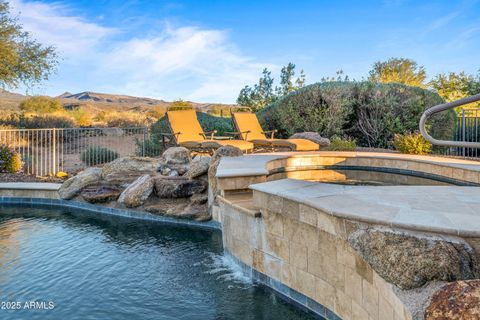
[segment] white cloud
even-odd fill
[[[35,1],[29,2],[18,0],[14,0],[10,2],[13,13],[19,13],[20,20],[25,29],[33,34],[36,39],[45,44],[50,45],[54,45],[61,54],[67,57],[72,55],[76,56],[80,56],[89,51],[99,44],[108,36],[115,32],[113,29],[107,28],[94,23],[91,23],[77,16],[69,15],[69,8],[58,3],[50,4]]]
[[[166,24],[163,30],[147,37],[117,40],[112,36],[120,31],[105,27],[71,14],[69,8],[59,3],[52,4],[15,0],[11,2],[14,11],[20,11],[20,21],[40,42],[58,47],[64,61],[59,66],[59,76],[49,84],[56,86],[51,90],[56,92],[80,90],[105,91],[133,95],[154,97],[169,100],[178,98],[209,102],[234,102],[239,90],[246,84],[251,84],[257,80],[262,68],[266,66],[276,70],[275,66],[256,62],[252,59],[243,55],[229,39],[226,31],[187,26],[175,28]]]

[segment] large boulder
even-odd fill
[[[92,185],[84,188],[81,192],[81,197],[86,201],[92,203],[104,203],[117,200],[121,192],[120,188],[113,186],[104,185],[98,184],[100,185]]]
[[[93,167],[87,169],[70,178],[64,182],[58,191],[59,195],[61,199],[71,199],[77,195],[84,188],[90,185],[98,183],[101,179],[101,175],[102,169]]]
[[[161,215],[187,219],[193,219],[199,221],[203,221],[210,220],[212,216],[208,214],[207,204],[197,204],[189,202],[184,199],[161,199],[153,204],[147,206],[146,205],[144,209],[148,212]]]
[[[372,267],[377,273],[387,281],[403,289],[409,289],[418,288],[433,280],[450,281],[472,279],[478,276],[478,266],[475,254],[469,244],[460,239],[450,239],[396,231],[380,227],[360,229],[349,235],[348,242]]]
[[[330,140],[327,138],[322,137],[319,133],[315,132],[302,132],[298,133],[294,133],[290,138],[293,139],[304,139],[312,141],[318,144],[322,147],[326,147],[330,145]]]
[[[182,175],[186,173],[189,169],[189,166],[192,159],[189,150],[183,147],[170,147],[163,153],[158,167],[158,171],[165,175],[176,175],[175,173]]]
[[[476,320],[480,319],[480,280],[471,280],[467,281],[459,281],[447,284],[439,290],[435,292],[425,313],[425,320],[442,320],[446,319],[457,320]]]
[[[191,196],[197,193],[201,193],[205,191],[207,187],[207,182],[200,180],[192,180],[185,177],[170,177],[158,176],[154,178],[155,191],[158,198],[186,198]]]
[[[123,204],[127,207],[137,207],[143,205],[148,198],[151,194],[153,190],[153,181],[149,174],[141,176],[127,187],[121,194],[118,200],[118,202]]]
[[[145,174],[154,174],[158,167],[158,160],[153,158],[141,157],[137,157],[132,156],[126,157],[119,158],[109,163],[105,164],[102,170],[102,178],[107,182],[114,184],[118,184],[122,185],[131,183],[139,177]]]
[[[203,175],[207,173],[210,165],[210,162],[211,158],[209,157],[201,157],[194,159],[191,164],[189,169],[185,175],[187,177],[190,179],[193,179]]]
[[[234,157],[243,156],[242,152],[239,148],[227,145],[228,146],[223,146],[216,150],[210,160],[210,166],[208,170],[208,204],[209,210],[210,212],[212,207],[216,202],[216,197],[219,193],[218,189],[217,184],[216,174],[218,166],[222,157]]]

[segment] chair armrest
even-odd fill
[[[271,133],[271,135],[270,139],[274,139],[274,136],[276,132],[277,132],[279,131],[275,129],[273,130],[264,131],[261,133],[266,134]]]
[[[210,135],[210,139],[213,140],[214,138],[214,136],[217,132],[217,130],[211,130],[213,131],[204,132],[199,134],[201,135],[205,138],[203,139],[207,139],[207,135]]]
[[[240,139],[242,134],[245,134],[245,139],[243,140],[246,140],[248,135],[251,131],[249,130],[245,131],[241,131],[231,132],[225,132],[225,134],[229,135],[238,136]]]

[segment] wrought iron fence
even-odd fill
[[[146,156],[154,156],[159,155],[159,146],[150,140],[150,133],[147,127],[133,127],[129,128],[72,128],[32,129],[10,129],[0,130],[0,144],[8,145],[21,154],[25,173],[40,176],[54,175],[61,171],[68,172],[76,172],[89,166],[98,165],[111,161],[118,157],[131,155]]]
[[[480,142],[480,109],[464,109],[456,118],[455,128],[453,140],[455,141],[468,142]],[[468,147],[449,147],[448,150],[452,156],[453,155],[470,158],[476,158],[480,157],[480,152],[478,148]]]

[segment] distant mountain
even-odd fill
[[[67,109],[71,109],[85,106],[98,111],[105,110],[109,110],[124,111],[128,110],[144,112],[156,107],[169,108],[173,103],[162,100],[142,97],[137,97],[125,95],[100,93],[87,91],[74,94],[66,92],[54,98],[59,99]],[[15,93],[0,89],[0,110],[4,109],[12,110],[17,109],[20,102],[28,97],[24,95]],[[193,107],[202,111],[207,112],[219,107],[223,109],[228,109],[237,107],[237,105],[231,104],[203,103],[190,102]]]

